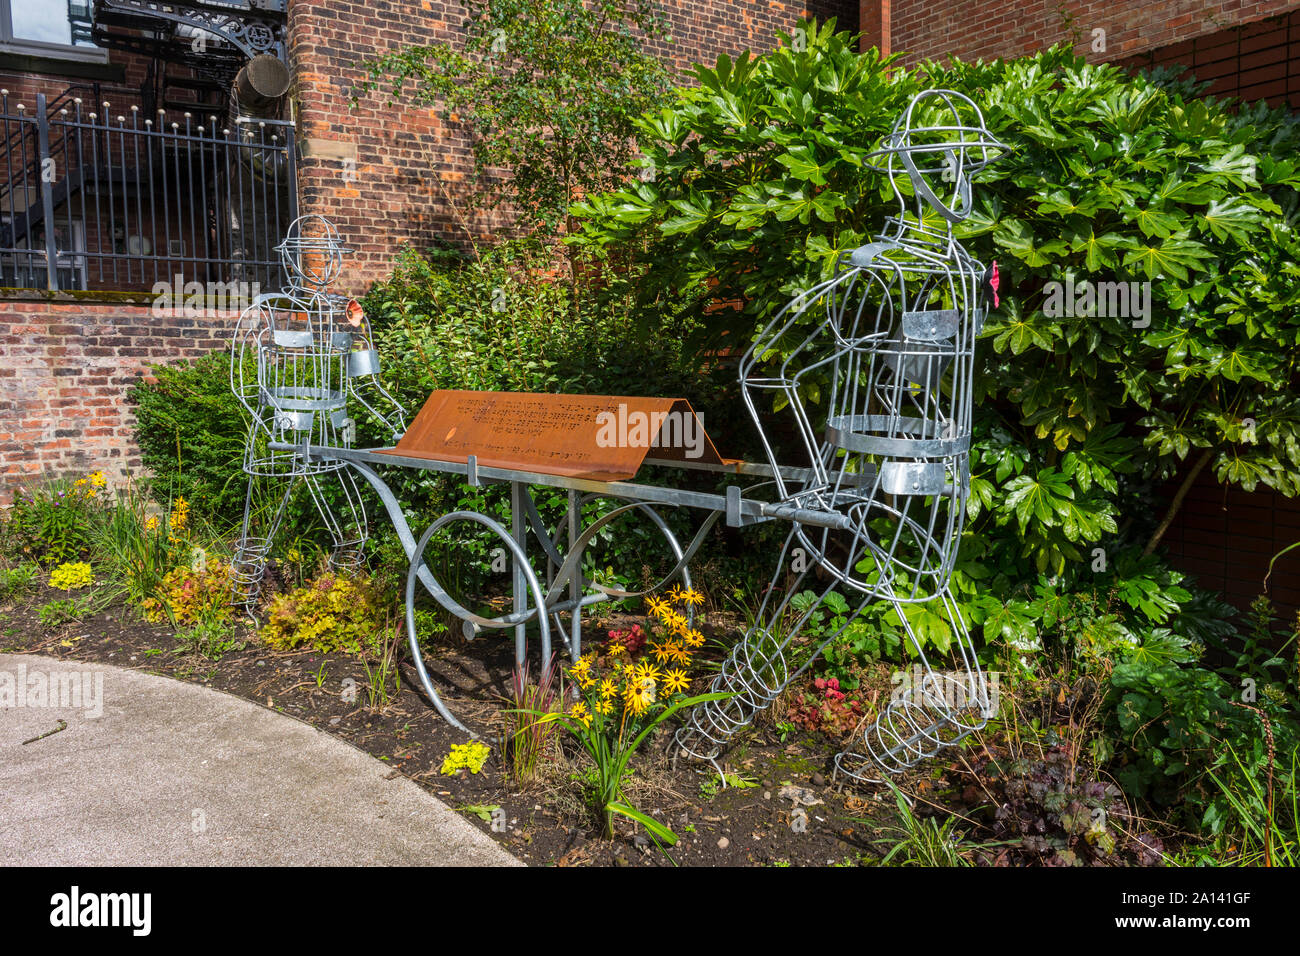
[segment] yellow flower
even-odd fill
[[[570,716],[582,723],[584,727],[590,727],[592,716],[588,711],[586,704],[581,701],[577,701],[572,707],[570,711]]]
[[[614,682],[611,678],[604,678],[600,684],[599,693],[602,700],[606,700],[614,696],[617,692],[617,688]]]
[[[607,649],[611,657],[616,657],[626,652],[626,648],[624,644],[617,642],[611,642]]]
[[[647,597],[646,603],[650,613],[656,616],[661,616],[671,610],[667,601],[653,597]]]
[[[686,646],[693,648],[699,648],[705,643],[705,639],[702,633],[696,629],[691,628],[686,630],[683,636],[683,640]]]
[[[669,695],[685,691],[689,685],[689,681],[684,671],[678,669],[674,669],[666,672],[664,676],[664,692]]]
[[[685,630],[689,624],[688,620],[685,616],[674,610],[670,609],[661,616],[663,623],[673,630],[679,632]]]
[[[97,488],[103,488],[106,484],[106,480],[102,471],[95,471],[88,477],[92,485]]]
[[[173,540],[177,539],[176,533],[186,529],[188,522],[189,505],[183,497],[178,497],[173,506],[169,521],[171,532],[170,536]]]
[[[612,713],[614,706],[612,698],[603,698],[595,703],[595,711],[602,715],[608,715]]]
[[[647,661],[643,661],[637,664],[633,672],[633,676],[634,680],[642,680],[659,681],[661,674],[659,668]]]
[[[663,663],[673,658],[673,654],[671,650],[672,645],[669,641],[662,644],[656,643],[651,643],[651,650],[654,657],[658,662]]]
[[[641,716],[656,699],[656,683],[653,679],[642,677],[629,682],[624,693],[626,707],[634,716]]]
[[[572,678],[581,685],[591,680],[591,662],[585,655],[569,668],[569,673]]]
[[[687,664],[690,660],[690,656],[685,650],[681,643],[675,642],[670,642],[666,646],[669,658],[681,664]]]
[[[693,587],[691,587],[681,592],[676,599],[683,603],[693,606],[701,606],[704,602],[704,595]]]
[[[158,527],[159,521],[158,517],[155,515],[150,515],[145,522],[145,529],[148,531],[154,531]]]

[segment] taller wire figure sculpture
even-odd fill
[[[327,291],[340,274],[346,248],[333,224],[318,214],[295,219],[277,249],[288,282],[282,292],[261,295],[241,314],[232,345],[231,388],[251,415],[242,467],[248,477],[243,524],[232,566],[232,604],[251,612],[256,607],[270,550],[298,481],[304,483],[332,538],[331,567],[352,570],[361,565],[369,527],[357,484],[344,460],[313,458],[305,452],[311,445],[348,448],[355,438],[355,421],[349,412],[350,401],[361,405],[396,439],[406,430],[402,409],[378,381],[379,364],[370,329],[358,302]],[[253,535],[255,485],[270,478],[285,485],[273,515],[260,535]],[[323,482],[333,475],[341,489],[338,497],[327,494]]]
[[[739,367],[743,394],[774,472],[776,502],[789,505],[793,525],[753,626],[724,662],[710,689],[735,695],[695,707],[676,739],[685,754],[714,763],[735,735],[775,700],[874,599],[891,603],[922,678],[900,689],[863,736],[861,753],[846,751],[836,756],[837,770],[855,778],[900,771],[984,725],[991,705],[988,687],[949,587],[968,496],[974,347],[990,294],[996,304],[997,272],[970,257],[952,232],[973,210],[970,178],[1006,148],[989,134],[977,105],[959,93],[935,89],[916,95],[867,163],[888,178],[900,208],[874,240],[841,258],[834,276],[793,299],[756,338]],[[936,671],[909,619],[906,605],[932,604],[947,622],[956,670]],[[808,478],[795,482],[784,477],[764,420],[773,406],[783,405],[806,456]],[[849,600],[839,628],[810,646],[796,640],[833,591]],[[814,388],[829,397],[820,429],[803,399]],[[800,523],[799,513],[835,517],[835,522]],[[818,596],[813,603],[795,597],[808,589]],[[778,367],[770,373],[772,356],[782,356]]]

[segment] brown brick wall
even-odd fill
[[[1077,52],[1095,61],[1114,61],[1300,8],[1296,0],[1207,0],[1065,0],[1028,0],[1012,3],[1001,0],[961,0],[939,4],[917,0],[861,0],[860,13],[866,46],[887,42],[892,51],[906,51],[909,62],[953,54],[965,59],[1021,56],[1062,41],[1073,42]],[[1092,51],[1093,29],[1105,30],[1106,50]],[[881,36],[879,26],[882,5],[889,10],[887,35]]]
[[[214,312],[203,318],[186,317],[182,311],[154,310],[148,305],[104,304],[60,304],[0,301],[0,502],[7,503],[10,491],[19,483],[51,475],[102,469],[114,483],[140,464],[133,436],[134,418],[126,402],[126,391],[152,364],[203,355],[215,348],[228,348],[236,313]]]

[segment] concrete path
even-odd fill
[[[105,665],[87,665],[32,655],[0,655],[0,859],[7,865],[519,865],[517,861],[458,814],[404,777],[386,778],[391,768],[361,751],[302,722],[225,693],[161,677]],[[62,719],[67,729],[27,744],[21,743],[56,727]],[[49,689],[44,706],[36,694],[43,682]]]

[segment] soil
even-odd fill
[[[410,660],[399,663],[400,689],[384,704],[370,705],[365,664],[341,653],[279,652],[261,643],[250,629],[239,636],[243,646],[210,660],[185,648],[169,626],[145,623],[134,610],[119,604],[107,606],[78,622],[51,629],[37,619],[42,606],[70,595],[41,585],[0,608],[0,650],[111,664],[217,688],[307,722],[370,753],[456,809],[522,861],[539,866],[838,866],[876,863],[892,843],[885,835],[896,818],[891,795],[879,788],[831,780],[836,742],[759,725],[727,753],[725,768],[734,785],[721,788],[712,767],[672,759],[671,729],[663,728],[633,763],[636,772],[627,792],[635,805],[671,826],[681,841],[665,852],[629,821],[618,819],[615,839],[600,839],[582,801],[580,780],[586,757],[565,740],[539,781],[521,790],[505,775],[500,744],[500,713],[513,665],[512,641],[499,638],[452,639],[430,652],[425,661],[449,709],[493,746],[490,758],[479,774],[442,775],[439,770],[452,745],[466,742],[466,737],[443,720],[425,698]]]

